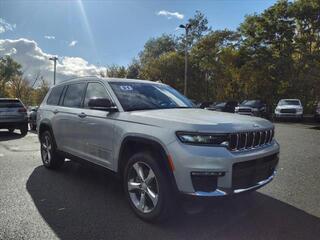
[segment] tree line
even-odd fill
[[[135,59],[127,66],[112,65],[107,67],[107,72],[102,72],[101,76],[128,78],[148,79],[155,81],[161,81],[183,92],[184,82],[184,52],[186,45],[188,50],[188,87],[187,96],[197,101],[220,101],[229,100],[260,99],[265,101],[272,109],[280,98],[301,98],[307,112],[311,112],[315,102],[320,100],[320,2],[316,0],[298,0],[291,2],[284,0],[280,0],[260,14],[247,15],[236,31],[226,29],[222,30],[212,30],[205,15],[198,11],[187,21],[191,26],[187,40],[183,34],[177,36],[164,34],[159,37],[149,39],[145,44],[143,49]],[[38,105],[48,90],[48,85],[39,73],[28,81],[23,74],[21,66],[8,56],[0,58],[0,97],[19,97],[28,105]]]
[[[159,80],[183,92],[184,72],[184,50],[187,43],[188,49],[188,97],[198,101],[213,101],[255,99],[262,99],[270,106],[274,106],[280,98],[297,98],[301,99],[307,111],[311,111],[315,102],[320,100],[320,2],[316,0],[298,0],[291,2],[284,0],[280,0],[260,14],[247,15],[236,31],[226,29],[213,31],[208,25],[208,21],[205,15],[197,11],[194,16],[187,21],[191,26],[187,40],[183,34],[179,36],[165,34],[156,38],[152,38],[145,43],[144,48],[128,67],[115,65],[109,66],[106,75],[110,77],[120,77]]]

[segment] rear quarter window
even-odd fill
[[[61,95],[63,91],[64,86],[57,86],[59,87],[54,87],[51,91],[47,101],[48,106],[49,105],[58,105]]]

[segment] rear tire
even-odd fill
[[[57,151],[52,134],[48,131],[46,131],[42,134],[41,135],[40,140],[41,148],[40,146],[42,162],[44,166],[49,169],[59,169],[64,163],[65,158],[57,152]]]
[[[168,174],[166,174],[159,164],[155,156],[148,152],[141,152],[133,155],[128,161],[125,168],[123,179],[124,179],[123,183],[125,194],[130,205],[136,215],[145,221],[152,222],[158,222],[167,219],[173,212],[176,199],[173,191],[172,185],[169,180]]]
[[[25,124],[21,126],[20,129],[21,135],[25,136],[28,132],[28,124]]]

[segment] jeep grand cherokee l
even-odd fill
[[[278,160],[279,146],[274,137],[274,125],[265,119],[204,110],[194,108],[192,102],[172,88],[164,84],[141,80],[109,79],[94,77],[87,77],[64,82],[51,88],[37,112],[37,129],[41,147],[41,155],[44,166],[50,169],[56,169],[62,166],[65,158],[86,160],[114,171],[122,178],[125,194],[134,212],[145,221],[162,220],[174,211],[175,196],[179,193],[201,197],[219,197],[257,189],[273,180]]]

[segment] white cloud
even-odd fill
[[[69,47],[74,47],[78,42],[79,41],[74,40],[69,43]]]
[[[55,38],[55,36],[46,35],[43,37],[49,40],[54,40]]]
[[[25,76],[27,76],[31,82],[33,81],[32,77],[36,75],[39,72],[50,84],[53,80],[53,62],[48,59],[54,54],[44,53],[35,41],[22,38],[17,40],[5,39],[0,39],[0,57],[5,55],[9,55],[16,61],[22,65]],[[70,78],[80,76],[97,75],[101,72],[106,72],[106,67],[98,67],[94,65],[90,64],[85,60],[79,57],[58,56],[59,59],[57,63],[57,82],[63,81]]]
[[[184,15],[178,12],[171,12],[166,10],[162,10],[158,12],[157,15],[162,16],[164,16],[168,18],[168,19],[172,19],[170,18],[174,17],[181,20],[182,19],[184,18]]]
[[[16,28],[16,24],[12,24],[8,23],[5,19],[1,18],[0,19],[0,34],[5,32],[8,31],[12,31]]]

